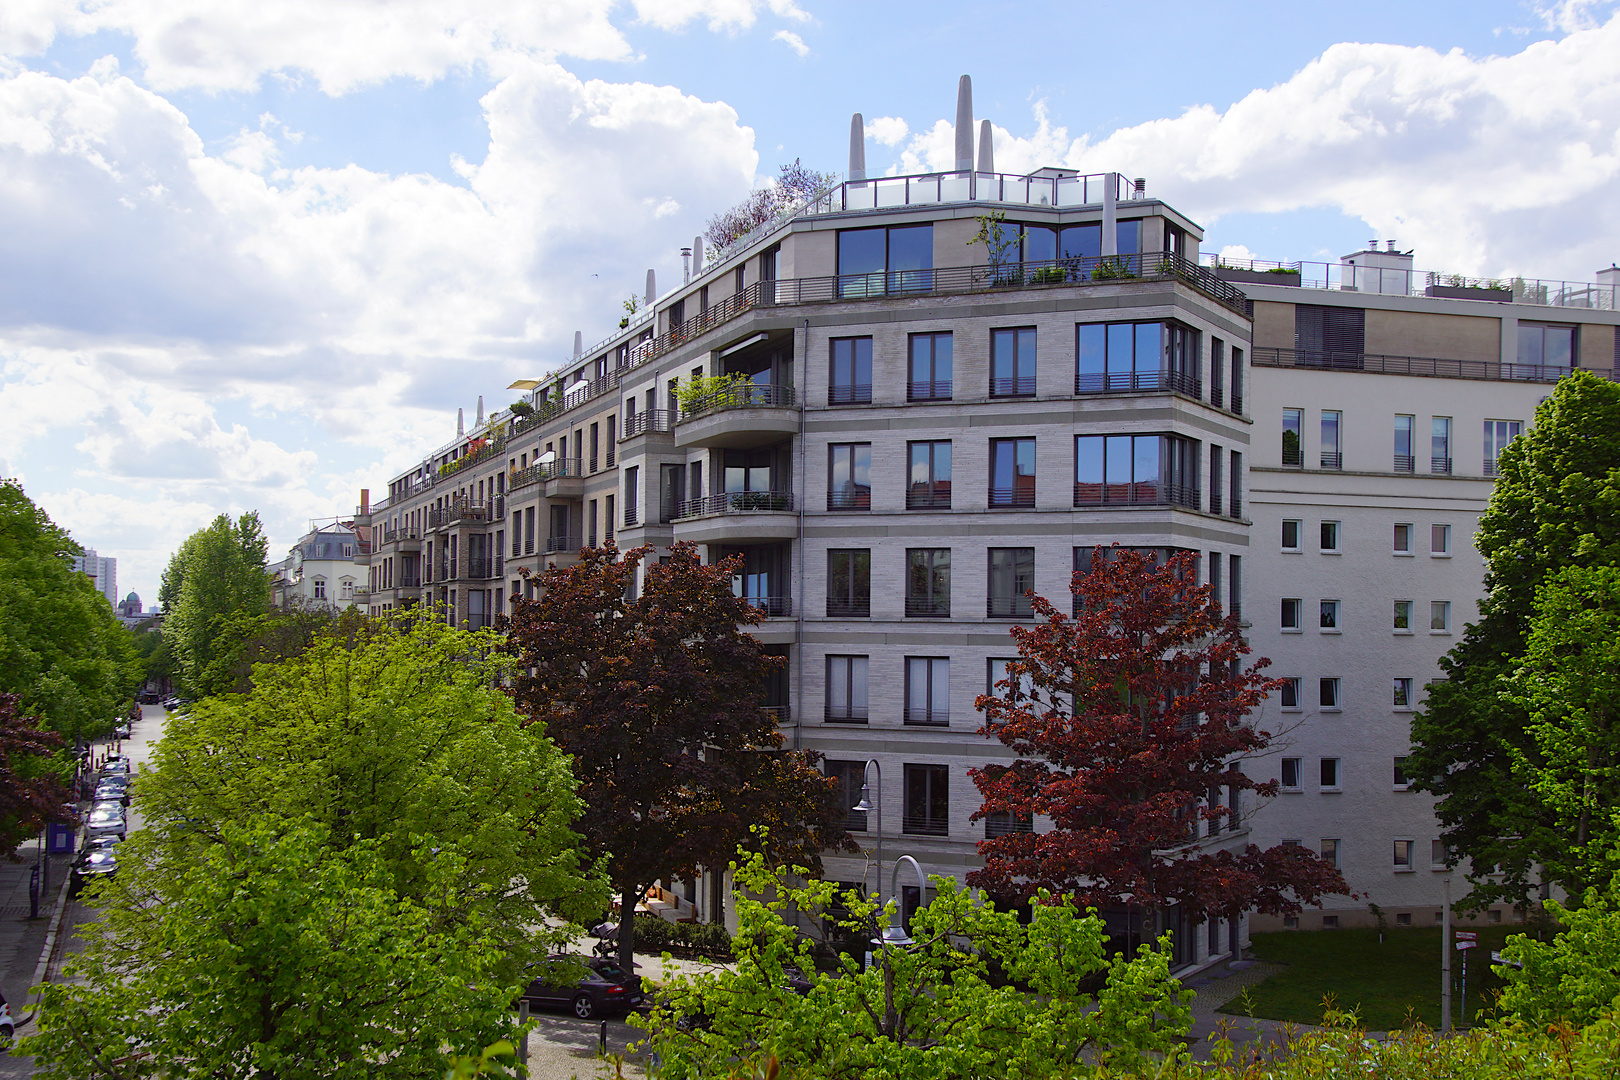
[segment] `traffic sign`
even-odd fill
[[[1455,948],[1459,951],[1464,951],[1478,947],[1478,941],[1459,941],[1455,943]]]
[[[1472,941],[1477,940],[1477,932],[1467,931],[1455,931],[1455,938],[1460,941]]]

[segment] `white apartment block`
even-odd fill
[[[117,589],[117,559],[113,557],[100,557],[94,549],[86,549],[84,556],[72,556],[72,569],[84,573],[94,581],[98,592],[105,596],[110,604],[116,608],[120,601]]]
[[[1025,589],[1060,599],[1097,545],[1193,550],[1221,602],[1243,613],[1255,652],[1291,681],[1288,702],[1268,701],[1259,721],[1282,735],[1272,755],[1243,763],[1250,776],[1289,778],[1291,789],[1200,844],[1217,846],[1298,842],[1335,856],[1353,887],[1398,918],[1430,919],[1442,885],[1428,862],[1436,829],[1428,801],[1395,782],[1411,709],[1475,607],[1482,569],[1470,536],[1491,489],[1488,463],[1567,367],[1613,368],[1616,288],[1515,281],[1506,292],[1431,284],[1399,253],[1362,251],[1331,267],[1273,274],[1201,264],[1199,226],[1119,173],[998,175],[983,144],[975,165],[970,106],[959,116],[956,172],[870,179],[852,151],[850,179],[706,260],[700,243],[688,279],[661,294],[649,284],[646,309],[546,378],[519,382],[529,416],[496,410],[390,483],[387,497],[355,518],[370,538],[366,602],[373,613],[435,603],[461,624],[485,626],[531,588],[519,572],[576,561],[581,546],[699,543],[709,558],[744,557],[735,588],[767,614],[755,633],[788,663],[765,697],[790,745],[821,751],[854,807],[869,776],[871,813],[850,812],[851,831],[882,864],[829,856],[828,876],[888,888],[894,858],[911,854],[928,872],[963,878],[977,863],[975,843],[1000,830],[1041,828],[1044,822],[970,821],[980,802],[967,770],[1008,756],[980,734],[974,703],[1013,652],[1007,627],[1030,618]],[[1223,958],[1248,930],[1171,912],[1179,965]],[[721,880],[666,883],[702,917],[718,916]],[[994,264],[973,238],[988,213],[1004,212],[1011,245]],[[728,375],[744,385],[683,404],[676,391],[695,376]],[[1302,917],[1306,928],[1367,918],[1364,900]]]
[[[271,567],[273,606],[342,609],[367,606],[368,597],[366,587],[368,555],[363,534],[366,530],[346,521],[333,521],[313,526],[290,550],[287,559]]]

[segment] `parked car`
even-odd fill
[[[130,739],[132,736],[132,725],[126,721],[115,726],[114,733],[115,738],[121,740]]]
[[[127,834],[127,820],[121,806],[114,806],[93,810],[86,821],[85,834],[87,838],[109,835],[113,835],[123,839]]]
[[[4,996],[0,993],[0,1038],[8,1048],[14,1038],[15,1025]]]
[[[111,878],[117,871],[116,844],[98,846],[83,853],[73,866],[71,892],[76,896],[88,881]]]
[[[603,958],[559,955],[548,958],[541,974],[532,980],[520,997],[533,1008],[566,1008],[580,1019],[590,1019],[600,1014],[627,1011],[641,1004],[643,997],[640,977],[624,972],[615,961]],[[573,971],[583,971],[578,977],[573,977]]]
[[[130,764],[128,758],[121,755],[110,757],[102,764],[101,773],[103,777],[115,774],[127,776],[130,771]]]
[[[127,784],[119,783],[110,783],[110,778],[99,783],[94,791],[93,798],[94,802],[98,804],[109,801],[116,802],[122,807],[127,807],[130,803],[130,797]]]
[[[116,835],[101,835],[86,838],[81,846],[79,854],[83,855],[95,850],[111,850],[116,848],[123,840]]]

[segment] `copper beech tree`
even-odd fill
[[[15,861],[18,847],[41,830],[49,822],[72,822],[71,791],[62,780],[52,759],[64,742],[59,735],[42,727],[39,717],[24,715],[18,695],[0,692],[0,856]]]
[[[1265,677],[1263,657],[1244,669],[1245,646],[1235,615],[1223,616],[1207,585],[1196,585],[1196,555],[1179,551],[1164,566],[1131,549],[1097,550],[1089,572],[1076,572],[1072,584],[1076,615],[1066,615],[1041,596],[1031,597],[1038,624],[1011,628],[1021,656],[1007,665],[1007,677],[976,703],[987,719],[981,733],[1011,747],[1019,756],[1012,765],[971,771],[985,801],[975,817],[1050,818],[1049,831],[1012,831],[979,843],[985,866],[968,880],[1001,897],[1027,897],[1040,888],[1074,895],[1082,906],[1160,911],[1177,904],[1206,917],[1235,918],[1245,911],[1292,915],[1325,895],[1351,892],[1337,869],[1300,846],[1234,849],[1219,839],[1242,792],[1269,799],[1279,785],[1246,777],[1237,763],[1266,749],[1273,736],[1250,723],[1250,714],[1281,681]]]
[[[653,549],[587,548],[573,565],[540,574],[541,599],[517,602],[509,639],[524,671],[513,688],[518,707],[572,757],[585,812],[576,826],[605,864],[620,906],[619,957],[628,966],[634,942],[633,910],[647,887],[658,880],[726,866],[757,823],[769,826],[770,861],[818,867],[822,848],[854,845],[845,831],[834,780],[818,771],[819,754],[785,750],[775,719],[761,708],[767,676],[778,663],[745,628],[761,622],[761,611],[731,591],[736,558],[705,566],[693,545],[677,544],[667,560],[647,563],[640,592],[632,594],[637,570]]]

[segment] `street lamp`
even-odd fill
[[[877,812],[877,834],[876,846],[877,868],[876,880],[878,908],[882,911],[881,886],[882,854],[881,848],[882,836],[881,803],[881,769],[878,761],[870,758],[863,767],[863,784],[860,801],[850,809],[860,812]],[[869,800],[874,791],[867,778],[869,770],[875,770],[877,774],[876,804]]]
[[[913,944],[913,940],[905,928],[903,914],[903,904],[897,900],[896,911],[892,917],[891,924],[883,929],[880,937],[873,939],[873,944],[898,947]],[[893,868],[891,880],[891,896],[898,898],[898,877],[902,863],[909,863],[916,875],[919,892],[919,908],[925,905],[926,889],[925,880],[921,867],[911,855],[903,855],[898,857]]]

